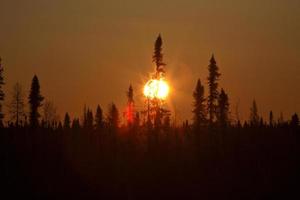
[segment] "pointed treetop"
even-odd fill
[[[131,84],[130,84],[129,88],[127,92],[128,103],[130,103],[134,102],[133,97],[133,88]]]
[[[38,80],[38,78],[36,74],[34,74],[33,80],[36,81]]]
[[[160,32],[156,40],[155,45],[157,48],[161,48],[162,44],[162,38]]]
[[[212,54],[212,56],[210,60],[210,63],[215,64],[216,64],[215,57],[214,59],[214,54]]]
[[[161,33],[159,33],[157,40],[158,38],[158,40],[162,40]]]

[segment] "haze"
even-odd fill
[[[162,34],[167,74],[172,90],[167,104],[176,112],[178,120],[191,119],[192,95],[198,77],[206,85],[207,67],[212,53],[214,53],[221,73],[220,85],[228,92],[231,105],[231,112],[234,118],[237,102],[242,120],[248,119],[251,102],[256,99],[260,115],[266,117],[272,108],[276,119],[283,112],[285,119],[295,112],[300,112],[300,22],[300,1],[296,0],[238,0],[224,1],[202,0],[155,0],[149,1],[131,0],[121,1],[71,0],[25,0],[0,0],[0,54],[4,67],[6,102],[10,100],[10,92],[17,81],[21,83],[27,98],[32,76],[36,73],[40,81],[42,95],[55,103],[61,116],[68,111],[72,117],[82,115],[83,105],[86,104],[94,110],[99,103],[106,111],[107,104],[114,101],[120,110],[124,108],[126,100],[125,93],[131,82],[135,91],[135,97],[139,110],[143,107],[142,87],[153,68],[152,59],[153,45],[158,33]]]

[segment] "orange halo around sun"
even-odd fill
[[[147,82],[144,87],[144,91],[143,92],[145,96],[146,97],[150,99],[156,99],[165,100],[167,97],[169,93],[169,86],[167,82],[162,78],[158,79],[152,79]]]

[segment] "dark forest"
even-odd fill
[[[249,120],[230,119],[230,95],[218,84],[221,74],[214,55],[209,60],[207,80],[195,80],[195,87],[192,94],[193,98],[192,120],[183,121],[180,125],[172,123],[172,113],[165,107],[164,94],[145,92],[146,110],[138,110],[135,106],[135,92],[130,84],[126,94],[127,104],[126,110],[123,114],[113,102],[105,110],[99,104],[95,110],[84,104],[82,116],[73,118],[67,112],[62,120],[58,120],[53,103],[45,101],[37,74],[33,77],[29,94],[23,94],[21,84],[15,84],[7,113],[2,112],[4,96],[3,87],[5,82],[4,65],[0,65],[0,97],[1,103],[0,166],[1,194],[8,199],[22,198],[31,199],[250,199],[299,199],[299,175],[300,135],[299,118],[296,113],[286,120],[280,117],[276,120],[271,110],[268,119],[263,119],[259,114],[256,100],[251,106]],[[167,67],[163,60],[162,47],[162,39],[159,34],[154,44],[153,63],[157,66],[148,84],[164,80]],[[203,84],[208,84],[208,96],[205,95]],[[29,112],[24,111],[25,104],[28,104]],[[121,122],[121,115],[126,117],[126,122]]]

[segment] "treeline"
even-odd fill
[[[68,126],[68,121],[61,127],[54,128],[38,127],[18,127],[2,128],[0,136],[0,156],[1,160],[0,173],[3,196],[9,195],[12,199],[23,197],[34,199],[85,199],[89,198],[120,199],[216,199],[224,198],[229,199],[269,199],[299,197],[298,193],[300,140],[299,128],[289,126],[280,126],[236,127],[228,126],[224,128],[216,127],[200,127],[196,130],[188,126],[177,127],[164,126],[160,129],[143,126],[128,126],[118,127],[112,122],[98,128],[92,126],[87,119],[86,126]]]
[[[208,96],[205,96],[204,87],[199,78],[193,93],[193,122],[184,121],[180,126],[172,125],[168,112],[159,112],[154,121],[147,118],[147,111],[136,111],[133,88],[130,84],[127,93],[127,104],[125,112],[121,112],[113,102],[105,112],[99,104],[95,110],[84,105],[82,118],[72,118],[67,112],[62,120],[60,120],[54,104],[42,96],[38,76],[33,77],[27,100],[24,96],[21,85],[17,83],[13,88],[12,99],[8,106],[10,120],[7,124],[3,123],[4,112],[1,112],[0,157],[0,180],[2,184],[2,196],[9,195],[10,199],[18,198],[41,199],[203,199],[254,199],[299,198],[298,188],[299,172],[300,135],[298,114],[294,114],[288,122],[281,117],[276,121],[271,110],[268,122],[259,115],[255,100],[251,107],[249,120],[242,123],[238,119],[234,122],[229,118],[230,109],[229,96],[223,88],[219,88],[220,71],[213,55],[208,68]],[[159,72],[164,71],[161,50],[162,42],[159,38],[155,50],[156,59]],[[3,67],[0,63],[0,109],[4,100],[3,83]],[[121,124],[121,115],[126,117],[126,124]],[[29,112],[25,112],[25,103],[28,102]]]
[[[64,115],[63,121],[59,118],[56,107],[53,102],[46,99],[41,94],[39,81],[36,75],[33,77],[29,94],[27,99],[29,112],[26,112],[26,99],[21,85],[17,82],[13,87],[10,100],[7,105],[8,111],[8,122],[4,123],[4,114],[2,110],[3,106],[4,94],[2,86],[4,85],[3,68],[0,61],[0,127],[28,127],[35,128],[39,127],[55,129],[68,128],[81,128],[100,129],[113,126],[116,128],[127,126],[154,128],[171,127],[171,113],[167,110],[163,110],[166,114],[157,115],[154,121],[147,119],[147,111],[143,110],[138,111],[135,107],[134,94],[133,87],[130,85],[127,92],[127,103],[125,111],[120,113],[116,105],[112,102],[108,107],[107,112],[104,113],[102,108],[99,104],[94,112],[85,105],[83,110],[83,114],[81,118],[75,117],[72,119],[68,112]],[[297,113],[293,114],[289,120],[284,120],[282,112],[277,120],[275,119],[272,111],[270,111],[268,120],[264,120],[259,114],[255,99],[251,106],[249,120],[241,122],[238,117],[234,121],[230,116],[230,109],[229,96],[222,87],[219,91],[218,82],[220,74],[213,55],[208,66],[209,74],[207,79],[208,83],[208,96],[205,97],[204,86],[199,78],[193,93],[193,117],[192,124],[185,120],[181,126],[197,130],[201,127],[255,127],[270,126],[268,127],[286,126],[299,127],[299,118]],[[123,116],[126,122],[121,125],[121,117]]]

